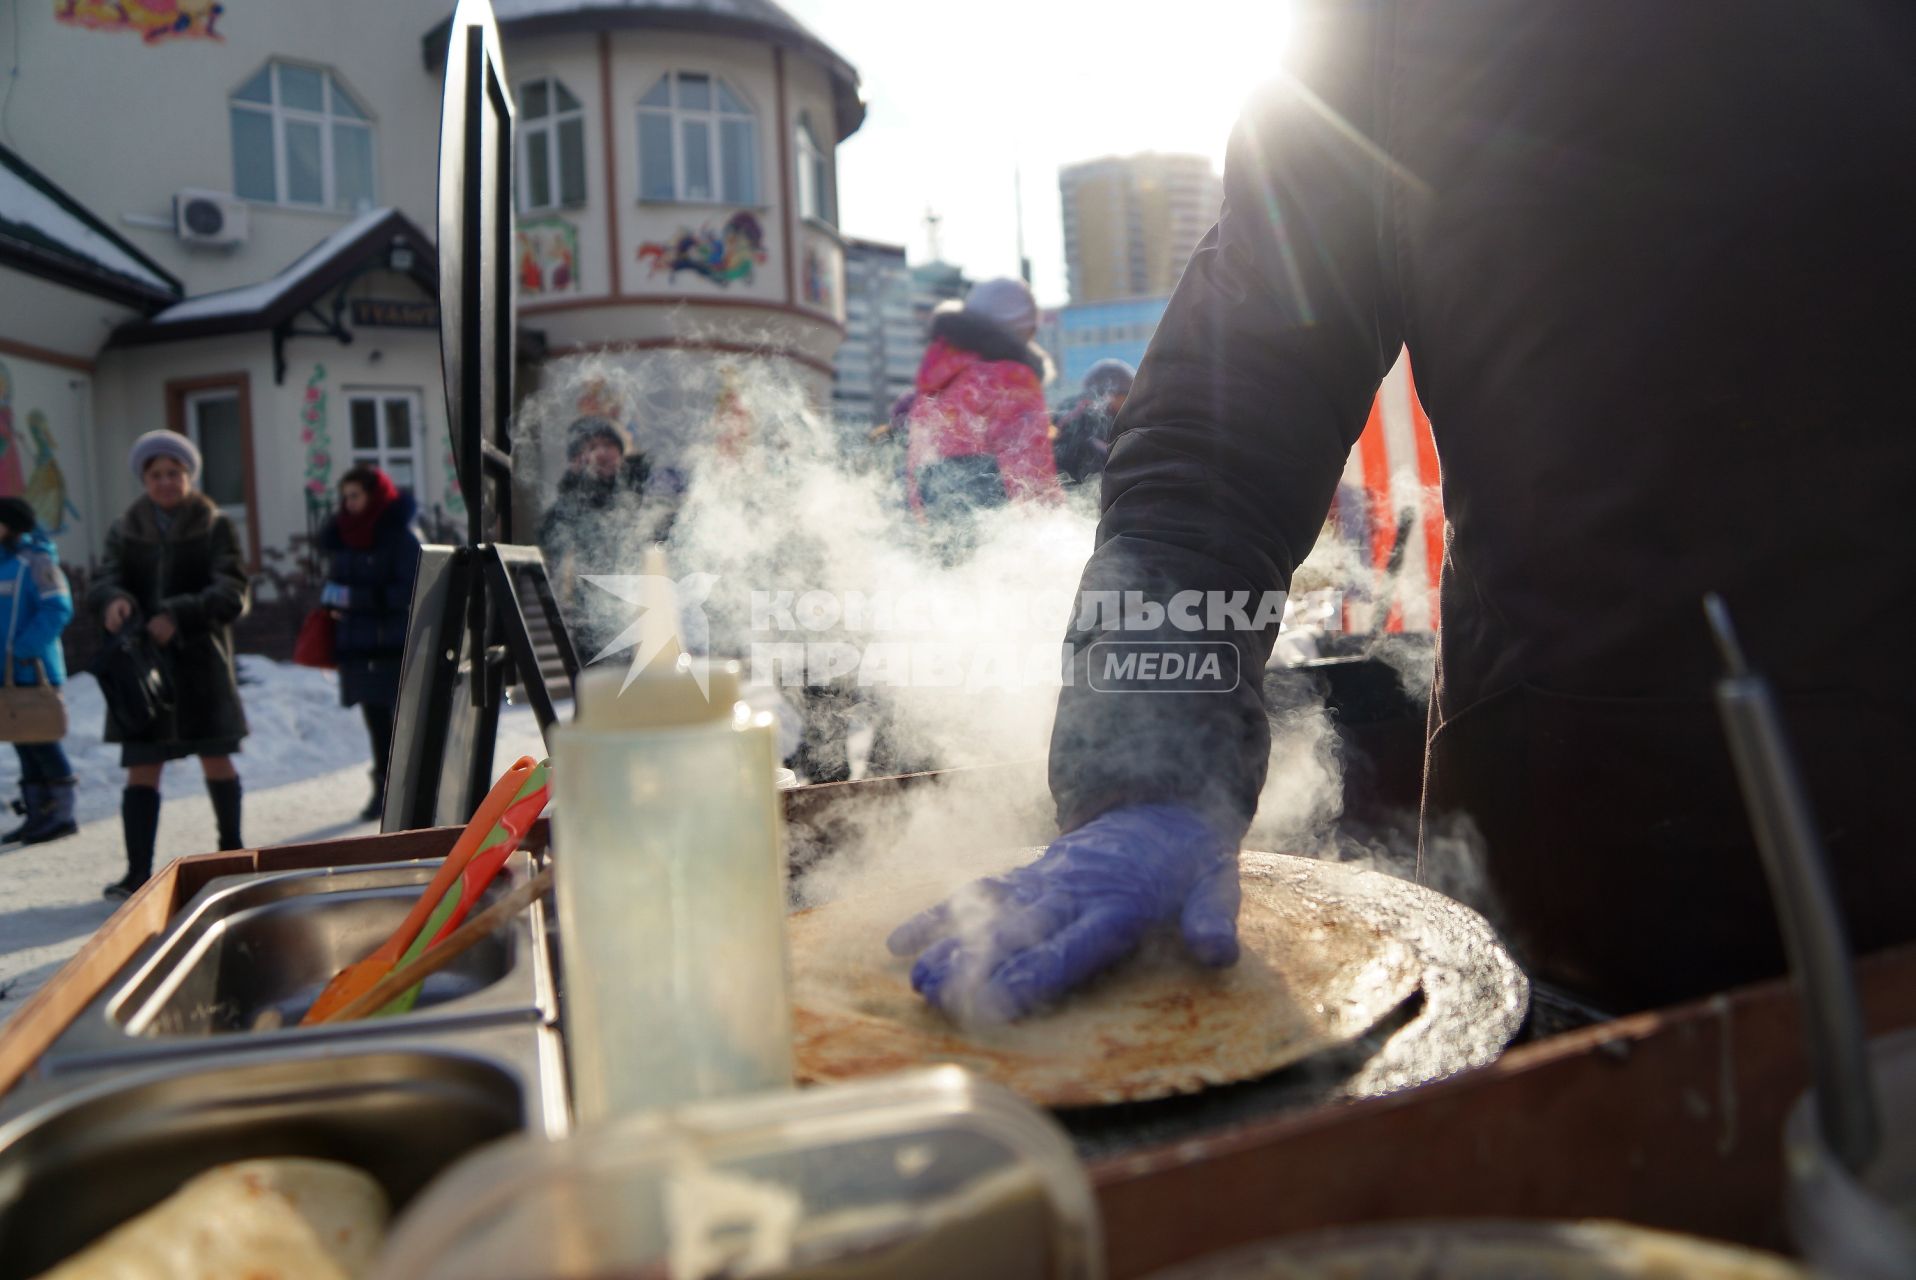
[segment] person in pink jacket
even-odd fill
[[[1051,424],[1043,393],[1046,357],[1031,341],[1037,327],[1038,309],[1028,286],[1015,279],[994,279],[974,286],[961,308],[941,309],[933,318],[930,344],[916,378],[917,397],[909,411],[908,481],[912,510],[934,526],[968,529],[977,510],[1030,500],[1051,501],[1060,495],[1051,442]]]

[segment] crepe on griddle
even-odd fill
[[[807,1082],[845,1080],[941,1061],[965,1066],[1044,1106],[1069,1107],[1140,1101],[1253,1079],[1358,1038],[1411,995],[1419,983],[1419,958],[1410,946],[1339,902],[1313,900],[1277,875],[1267,855],[1244,854],[1239,961],[1229,969],[1209,969],[1188,958],[1172,929],[1052,1009],[1006,1026],[964,1029],[925,1003],[910,986],[911,958],[892,957],[884,944],[890,929],[939,898],[936,891],[841,900],[789,917],[798,1077]]]
[[[367,1272],[383,1238],[388,1212],[386,1196],[377,1182],[359,1169],[332,1161],[278,1157],[222,1165],[193,1178],[160,1204],[118,1227],[90,1247],[41,1276],[38,1280],[356,1280]]]
[[[1166,1271],[1158,1280],[1451,1280],[1811,1280],[1809,1273],[1784,1258],[1717,1241],[1659,1231],[1619,1222],[1509,1222],[1462,1220],[1440,1223],[1412,1223],[1336,1229],[1234,1251]]]

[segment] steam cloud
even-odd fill
[[[599,355],[547,367],[545,384],[519,415],[517,457],[536,459],[536,481],[548,496],[564,467],[565,430],[587,402],[634,429],[634,442],[653,463],[653,482],[642,508],[623,513],[617,543],[595,548],[603,572],[638,572],[647,545],[665,533],[674,574],[716,574],[702,611],[714,655],[746,657],[749,645],[768,643],[941,646],[968,678],[957,687],[859,687],[855,676],[808,689],[758,689],[755,700],[782,702],[789,747],[800,731],[824,753],[869,742],[879,770],[992,766],[861,805],[851,828],[831,832],[832,857],[806,874],[801,891],[813,903],[850,893],[898,893],[926,901],[1019,860],[1056,834],[1043,768],[1060,679],[1059,646],[1095,531],[1095,493],[1078,493],[1064,505],[1006,507],[990,513],[973,555],[953,562],[938,553],[906,508],[901,445],[878,445],[817,415],[803,386],[776,361],[743,359],[722,368],[705,355],[660,350],[635,361]],[[1259,812],[1245,847],[1356,861],[1404,877],[1416,873],[1416,815],[1357,833],[1340,828],[1345,791],[1336,730],[1320,699],[1272,709],[1272,757]],[[1368,551],[1328,529],[1292,584],[1294,608],[1313,590],[1336,588],[1382,613],[1422,575],[1385,578],[1371,568]],[[914,615],[812,616],[796,632],[766,633],[765,594],[815,592],[842,599],[930,602]],[[1458,832],[1424,870],[1448,892],[1483,903],[1470,833]],[[1382,637],[1373,651],[1398,669],[1411,697],[1428,694],[1429,648]],[[568,604],[614,630],[628,622],[628,604],[582,587]],[[681,500],[665,496],[676,475],[687,479]],[[1401,509],[1419,500],[1408,492],[1393,497]],[[1020,605],[994,617],[993,601]]]

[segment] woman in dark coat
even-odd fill
[[[143,628],[163,653],[173,687],[173,710],[135,740],[123,731],[109,706],[105,741],[122,743],[122,763],[129,771],[121,805],[128,863],[126,876],[105,888],[108,898],[125,898],[151,874],[160,807],[159,781],[166,762],[198,755],[216,815],[221,849],[241,849],[241,784],[232,760],[248,730],[237,684],[231,627],[249,608],[248,584],[235,528],[210,498],[194,489],[201,460],[195,444],[179,433],[155,429],[136,440],[129,461],[145,492],[108,531],[103,561],[86,600],[110,634],[130,625]]]
[[[370,736],[373,755],[373,790],[361,817],[369,821],[381,815],[410,606],[422,546],[412,527],[418,511],[413,496],[400,492],[388,474],[373,465],[360,465],[347,472],[339,482],[341,507],[320,532],[320,547],[330,555],[324,603],[336,612],[335,648],[343,706],[360,706]]]

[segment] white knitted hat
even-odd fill
[[[128,458],[135,480],[142,479],[148,462],[158,457],[171,457],[179,462],[196,482],[201,469],[202,459],[199,449],[189,438],[180,433],[165,429],[156,429],[146,432],[135,440]]]

